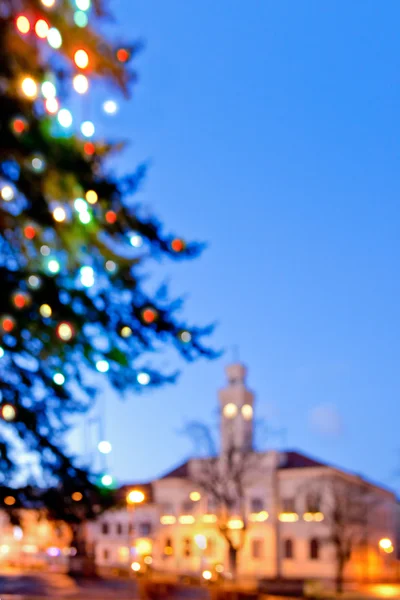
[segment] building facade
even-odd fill
[[[219,393],[221,423],[220,456],[190,460],[150,484],[128,486],[121,490],[122,498],[132,491],[139,492],[140,501],[104,513],[89,529],[97,564],[102,569],[132,569],[138,571],[150,568],[160,572],[183,575],[228,576],[232,568],[230,545],[237,547],[236,566],[238,576],[258,579],[280,577],[333,580],[337,574],[338,562],[346,554],[344,574],[346,579],[365,582],[396,578],[397,501],[394,494],[359,477],[293,451],[281,452],[275,451],[257,452],[253,449],[254,396],[246,385],[246,368],[240,363],[227,367],[227,385]]]

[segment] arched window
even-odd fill
[[[289,538],[284,540],[284,558],[288,559],[292,559],[293,557],[294,552],[293,551],[293,540]]]
[[[320,549],[320,544],[318,539],[314,538],[313,537],[310,541],[310,558],[311,560],[315,560],[319,559]]]

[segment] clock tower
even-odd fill
[[[226,386],[219,391],[220,409],[221,447],[222,452],[226,451],[230,448],[234,447],[239,450],[250,451],[253,449],[253,424],[254,394],[246,387],[246,381],[247,369],[242,363],[235,363],[227,366],[225,370],[228,381]]]

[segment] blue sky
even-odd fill
[[[399,416],[399,196],[400,4],[387,0],[383,6],[373,0],[309,0],[305,2],[257,0],[113,0],[118,30],[128,39],[144,38],[147,47],[137,61],[140,79],[131,101],[122,105],[118,116],[102,122],[105,132],[131,139],[118,168],[129,171],[139,161],[151,159],[151,167],[140,198],[175,231],[189,239],[207,240],[209,247],[200,260],[177,266],[163,265],[153,272],[158,279],[170,276],[175,293],[188,293],[185,315],[200,323],[220,322],[212,342],[229,350],[222,360],[185,365],[178,385],[137,397],[131,394],[121,401],[110,392],[104,393],[107,435],[114,447],[109,466],[120,480],[140,480],[155,476],[184,459],[191,447],[178,433],[187,419],[213,420],[217,390],[224,382],[223,368],[235,343],[249,369],[249,383],[257,395],[257,412],[273,429],[286,428],[286,445],[364,474],[398,488],[395,472],[400,468],[400,446],[397,433]],[[284,443],[277,437],[270,437],[270,447]]]

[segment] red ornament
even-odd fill
[[[183,240],[178,238],[175,238],[171,243],[171,247],[173,251],[178,253],[183,251],[185,247],[185,244]]]
[[[111,210],[105,214],[105,218],[108,224],[113,224],[116,222],[117,218],[117,216],[115,212]]]
[[[15,326],[15,319],[11,316],[7,315],[2,317],[1,322],[1,328],[4,332],[8,333],[12,332]]]
[[[146,324],[150,324],[154,322],[157,318],[157,311],[150,307],[148,308],[143,309],[142,314],[142,319]]]
[[[24,228],[24,234],[27,239],[32,240],[36,236],[36,232],[35,228],[31,225],[29,225]]]
[[[91,142],[86,142],[84,145],[84,151],[87,155],[91,156],[94,154],[96,149],[94,144]]]
[[[124,63],[128,61],[130,58],[130,52],[124,48],[122,48],[117,51],[117,58],[120,62]]]
[[[24,118],[20,117],[19,118],[15,118],[12,123],[12,127],[15,134],[21,135],[26,130],[28,126],[27,122]]]

